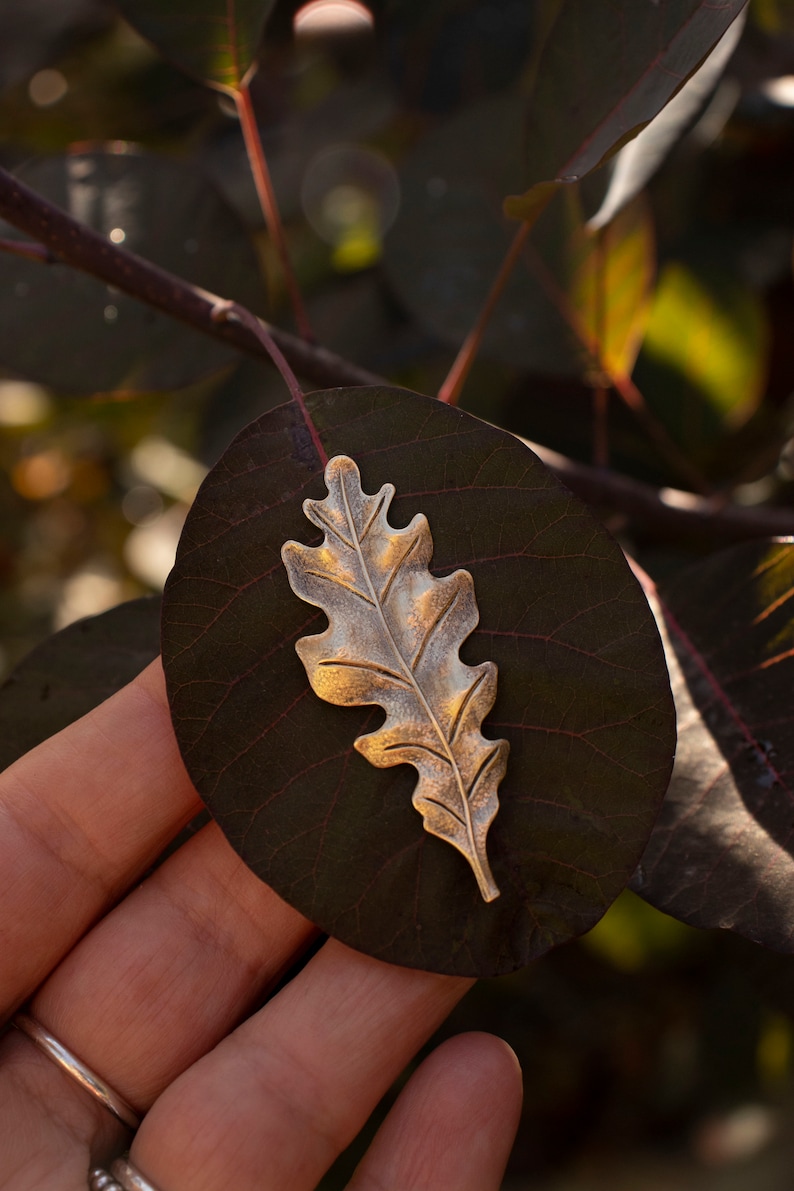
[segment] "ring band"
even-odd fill
[[[90,1093],[126,1127],[134,1132],[140,1125],[140,1117],[128,1103],[61,1043],[44,1027],[37,1021],[25,1013],[17,1013],[11,1023],[29,1038],[34,1044],[82,1087]]]
[[[101,1168],[94,1168],[89,1175],[89,1191],[158,1191],[129,1161],[122,1159],[117,1159],[112,1164],[109,1172]]]
[[[143,1176],[140,1171],[127,1160],[120,1158],[111,1163],[110,1171],[124,1191],[159,1191],[156,1187]]]
[[[124,1191],[121,1185],[112,1174],[102,1168],[97,1167],[91,1170],[89,1174],[88,1187],[90,1191]]]

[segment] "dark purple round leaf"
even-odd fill
[[[399,300],[425,329],[456,350],[477,319],[517,230],[502,212],[502,197],[520,176],[520,102],[514,97],[502,95],[474,105],[429,131],[403,160],[400,167],[401,203],[398,217],[385,242],[383,272]],[[587,232],[582,189],[569,186],[540,218],[531,241],[518,258],[488,324],[482,347],[484,356],[536,373],[590,376],[595,363],[589,344],[601,338],[604,364],[616,370],[631,371],[647,317],[648,297],[654,271],[654,243],[649,211],[637,201],[617,218],[602,241]],[[610,311],[607,330],[603,329],[603,302]]]
[[[667,913],[698,927],[731,929],[760,944],[783,951],[794,950],[794,542],[751,542],[721,552],[687,571],[660,594],[657,615],[664,634],[679,722],[679,741],[673,777],[656,826],[632,884],[636,892]]]
[[[254,72],[256,51],[275,0],[116,0],[116,4],[125,18],[168,59],[181,69],[211,86],[224,91],[234,91]]]
[[[137,676],[159,653],[160,597],[152,596],[129,601],[98,615],[79,620],[45,640],[20,661],[0,687],[0,769],[4,769],[25,753],[97,706]]]
[[[164,600],[163,655],[175,729],[190,775],[231,842],[256,873],[321,928],[362,951],[409,966],[460,974],[493,974],[510,971],[592,926],[624,886],[644,846],[669,778],[674,738],[672,706],[661,646],[650,610],[617,545],[581,505],[517,439],[451,407],[401,390],[366,388],[328,390],[305,398],[326,455],[349,454],[357,463],[368,494],[390,480],[398,490],[388,519],[399,528],[420,511],[427,515],[435,544],[430,571],[440,577],[462,567],[472,573],[481,622],[461,650],[467,665],[494,660],[500,668],[496,704],[482,726],[485,737],[509,739],[510,752],[499,812],[488,835],[488,853],[501,896],[485,904],[466,861],[447,843],[426,833],[410,801],[417,779],[412,765],[376,770],[352,747],[356,737],[379,726],[383,713],[376,707],[339,707],[321,701],[312,691],[294,646],[297,638],[323,631],[326,617],[293,594],[279,552],[287,538],[315,545],[322,537],[302,514],[302,500],[326,497],[322,466],[309,429],[292,402],[263,415],[239,435],[207,478],[188,517]]]

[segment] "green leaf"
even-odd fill
[[[14,669],[0,687],[0,769],[4,769],[28,751],[85,714],[129,682],[157,656],[159,651],[160,597],[150,596],[127,602],[98,615],[75,622],[38,645]]]
[[[624,885],[644,846],[669,776],[674,733],[668,683],[654,621],[617,545],[578,501],[513,437],[439,403],[398,389],[334,389],[307,396],[310,426],[290,402],[262,416],[239,435],[205,481],[188,518],[164,599],[163,654],[175,731],[191,777],[233,845],[257,874],[322,929],[380,958],[424,969],[473,974],[508,972],[593,925]],[[463,856],[424,829],[410,802],[417,776],[412,766],[377,769],[354,749],[355,737],[377,730],[383,713],[373,708],[331,706],[315,696],[294,646],[298,639],[322,630],[325,618],[294,595],[279,553],[287,538],[315,545],[323,536],[307,527],[300,502],[325,497],[319,442],[328,456],[347,454],[358,463],[366,493],[392,482],[397,489],[389,520],[400,528],[422,511],[434,534],[432,573],[441,578],[463,567],[473,576],[481,623],[461,648],[464,664],[493,660],[500,670],[496,703],[482,725],[485,737],[510,741],[508,769],[499,791],[500,809],[488,833],[488,854],[501,897],[485,904]]]
[[[255,58],[274,0],[114,0],[124,18],[160,52],[182,70],[216,89],[233,93],[249,80],[256,68]]]
[[[400,180],[403,198],[399,218],[386,240],[384,262],[386,276],[400,300],[427,330],[457,348],[477,318],[516,229],[502,213],[499,197],[519,174],[519,103],[504,97],[474,106],[424,137],[402,165]],[[639,348],[648,312],[655,256],[653,229],[648,209],[640,199],[625,209],[601,238],[587,231],[580,187],[572,186],[564,189],[539,219],[488,325],[482,349],[483,355],[533,372],[584,376],[596,369],[599,353],[611,370],[630,371]],[[483,147],[473,155],[472,143]]]
[[[649,123],[699,66],[744,7],[747,0],[725,0],[717,5],[708,0],[661,0],[638,8],[636,0],[616,0],[607,4],[584,0],[547,0],[542,9],[543,34],[526,101],[525,161],[529,170],[524,179],[525,195],[509,197],[504,207],[512,218],[524,218],[534,202],[531,189],[539,183],[577,179],[587,175]]]
[[[692,267],[680,260],[667,263],[660,277],[634,378],[646,400],[677,442],[695,458],[724,434],[741,426],[756,409],[763,396],[767,372],[768,330],[764,306],[755,293],[722,268]]]
[[[697,927],[730,929],[768,947],[787,952],[794,951],[794,706],[794,542],[788,541],[748,543],[717,554],[685,572],[660,595],[658,617],[664,633],[679,722],[679,741],[672,781],[657,824],[631,886],[659,909]]]
[[[7,254],[3,260],[3,285],[0,294],[0,362],[23,376],[48,384],[59,391],[97,392],[161,390],[184,386],[217,371],[237,357],[230,349],[108,286],[63,264],[47,266]],[[214,293],[237,300],[252,309],[261,309],[265,300],[253,249],[244,228],[203,175],[180,163],[123,147],[33,160],[17,172],[19,177],[39,193],[112,241]],[[3,229],[3,236],[20,238],[15,229]]]

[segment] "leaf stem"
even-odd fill
[[[235,102],[249,162],[261,208],[280,263],[299,333],[306,342],[314,343],[315,339],[305,309],[299,286],[291,263],[277,202],[258,127],[248,84],[243,82],[234,93]]]
[[[463,386],[468,376],[490,320],[523,248],[532,225],[530,222],[522,222],[519,227],[507,252],[475,323],[462,345],[454,362],[437,395],[439,401],[456,406]]]
[[[323,467],[328,463],[328,456],[306,405],[301,387],[292,369],[264,323],[239,303],[227,300],[219,300],[213,308],[211,317],[216,322],[236,321],[250,330],[262,344],[287,385],[292,399],[298,407]]]

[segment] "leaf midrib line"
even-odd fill
[[[361,568],[384,632],[401,669],[439,739],[445,756],[454,776],[460,797],[464,816],[464,824],[471,849],[472,862],[480,884],[487,885],[478,854],[474,834],[470,808],[460,770],[451,748],[435,715],[418,683],[410,666],[403,657],[380,604],[364,557],[346,490],[344,472],[340,471],[339,480],[348,525]]]

